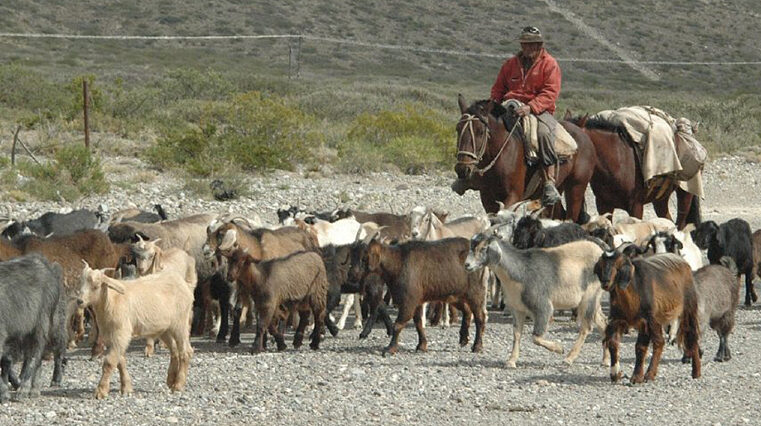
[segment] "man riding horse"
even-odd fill
[[[555,150],[555,129],[558,124],[553,115],[556,108],[555,103],[561,90],[561,72],[557,62],[543,47],[544,41],[542,34],[535,26],[524,27],[518,40],[522,49],[518,54],[505,61],[491,90],[491,99],[499,103],[511,100],[518,100],[524,104],[514,110],[520,118],[533,113],[537,119],[537,137],[539,145],[539,159],[543,167],[544,183],[542,205],[550,206],[560,201],[560,195],[555,186],[556,166],[558,159]]]

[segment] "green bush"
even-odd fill
[[[155,145],[148,150],[147,157],[153,164],[161,168],[179,167],[196,176],[210,176],[228,164],[243,170],[292,169],[295,165],[307,160],[312,149],[322,145],[324,137],[316,128],[316,120],[288,103],[285,99],[275,96],[267,96],[257,91],[235,97],[230,103],[208,104],[197,124],[177,130],[168,129]]]
[[[377,114],[362,113],[354,120],[347,133],[346,141],[338,146],[340,157],[353,160],[363,156],[371,158],[378,168],[377,159],[387,164],[393,164],[405,171],[418,173],[423,170],[438,167],[447,167],[452,164],[456,148],[456,141],[454,137],[454,124],[443,113],[418,104],[404,104],[400,110],[392,111],[383,111]]]
[[[39,112],[47,116],[57,115],[65,106],[66,93],[63,87],[48,80],[40,74],[27,68],[14,64],[0,65],[0,103],[14,109],[20,109],[28,111]]]
[[[32,198],[44,200],[59,200],[61,197],[71,202],[85,195],[105,193],[109,188],[99,160],[92,155],[83,145],[71,145],[59,149],[55,154],[55,161],[38,164],[25,158],[19,159],[15,169],[10,168],[3,172],[0,183],[6,190],[17,189],[15,199],[27,199],[21,193],[27,194]]]

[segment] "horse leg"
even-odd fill
[[[481,188],[479,193],[482,204],[486,213],[497,213],[499,210],[499,206],[494,192],[490,189],[485,188]],[[505,204],[506,208],[509,204]]]
[[[653,207],[657,216],[662,218],[666,218],[670,220],[673,220],[670,214],[669,208],[669,204],[670,193],[669,196],[665,196],[658,200],[653,201]]]
[[[582,185],[574,184],[565,191],[566,211],[565,219],[570,219],[577,223],[578,223],[583,206],[586,185]]]
[[[691,208],[694,195],[683,190],[677,187],[676,191],[677,207],[677,218],[676,223],[677,229],[681,230],[686,226],[689,213]]]

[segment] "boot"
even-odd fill
[[[545,181],[543,191],[542,199],[541,201],[543,206],[548,207],[553,205],[561,200],[560,194],[556,188],[554,176],[555,172],[555,165],[549,165],[545,167]]]

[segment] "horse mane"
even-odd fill
[[[489,99],[475,101],[465,112],[474,115],[483,115],[485,106],[492,100]],[[507,112],[506,108],[504,108],[500,103],[496,103],[492,109],[491,114],[494,118],[499,118]]]
[[[618,134],[621,139],[633,145],[634,143],[629,136],[628,132],[624,127],[609,120],[606,120],[596,116],[587,116],[583,126],[585,129],[594,130],[599,130]],[[568,118],[567,121],[580,126],[585,116],[582,115]]]

